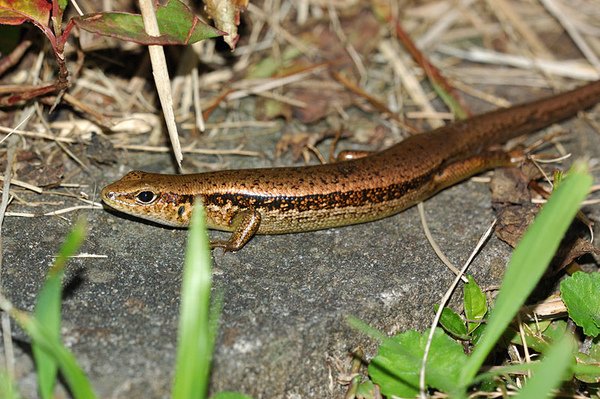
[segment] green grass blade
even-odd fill
[[[452,95],[452,94],[445,90],[444,87],[434,80],[430,78],[429,80],[434,90],[446,105],[450,108],[452,112],[458,119],[463,120],[469,117],[468,113],[462,106]]]
[[[553,343],[550,347],[540,363],[534,370],[534,374],[527,382],[523,389],[521,389],[515,399],[540,399],[549,397],[554,389],[559,387],[567,376],[575,360],[573,354],[576,347],[573,339],[569,334],[565,334],[562,338]]]
[[[349,326],[353,328],[374,339],[378,339],[378,340],[382,341],[390,337],[376,329],[372,327],[365,322],[361,320],[354,316],[347,316],[346,321]]]
[[[208,335],[210,339],[209,344],[209,348],[211,348],[211,355],[214,348],[220,322],[221,313],[223,306],[224,297],[223,292],[219,290],[215,290],[212,299],[210,306],[209,312],[208,325]]]
[[[11,315],[41,349],[53,357],[61,371],[75,399],[92,399],[96,398],[91,385],[85,374],[78,364],[73,354],[58,341],[52,335],[37,319],[22,311],[15,309],[3,304],[3,308]]]
[[[539,361],[531,361],[533,362],[525,363],[514,364],[503,366],[498,366],[488,371],[478,374],[474,379],[472,383],[474,384],[478,384],[486,380],[490,380],[494,377],[503,376],[512,374],[516,374],[520,375],[534,369],[538,365]]]
[[[214,337],[211,337],[210,314],[211,260],[203,208],[199,206],[195,206],[192,217],[188,239],[181,292],[181,303],[178,344],[176,364],[176,372],[172,392],[172,399],[202,398],[206,397],[208,384]]]
[[[0,370],[0,398],[7,399],[20,399],[20,396],[14,380],[3,370]]]
[[[86,234],[86,224],[84,219],[80,219],[75,225],[65,240],[53,265],[48,272],[45,283],[38,296],[34,313],[35,317],[49,335],[48,340],[60,341],[61,309],[62,281],[65,266],[70,256],[75,254],[83,242]],[[58,366],[56,361],[52,355],[43,350],[35,339],[32,344],[32,349],[37,371],[38,385],[42,399],[49,399],[53,398],[53,392],[57,374]]]
[[[462,372],[461,382],[465,388],[470,385],[481,366],[499,338],[536,285],[549,264],[573,218],[576,214],[592,183],[592,178],[583,162],[576,162],[565,179],[551,196],[548,202],[542,209],[515,250],[507,268],[494,308],[489,317],[487,328]]]

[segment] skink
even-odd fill
[[[574,115],[600,101],[600,80],[571,91],[528,103],[486,113],[411,137],[383,151],[353,160],[314,166],[229,170],[183,175],[159,174],[133,171],[103,189],[101,195],[104,202],[116,210],[165,225],[183,227],[188,225],[194,201],[199,197],[204,204],[208,228],[233,232],[228,240],[212,242],[212,247],[222,247],[226,251],[240,250],[255,234],[275,234],[310,231],[372,221],[395,214],[424,200],[445,188],[484,170],[511,164],[510,155],[500,151],[489,151],[490,146],[539,129]]]

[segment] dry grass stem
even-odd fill
[[[432,106],[428,98],[419,82],[404,63],[403,58],[396,48],[392,44],[390,41],[385,40],[380,43],[378,47],[385,59],[391,64],[394,71],[400,78],[406,90],[410,96],[421,109],[425,112],[433,114],[436,112]],[[438,119],[428,119],[428,122],[432,128],[442,127],[443,123]]]
[[[479,48],[472,47],[467,50],[463,50],[449,46],[439,45],[437,50],[447,55],[474,62],[507,66],[524,69],[536,69],[538,68],[548,74],[575,79],[591,81],[596,80],[600,78],[600,73],[590,66],[578,61],[552,61],[536,58],[530,58],[522,56],[500,53],[495,51]],[[514,82],[505,82],[505,84],[514,84]]]
[[[559,163],[571,157],[573,155],[569,153],[570,154],[566,154],[559,157],[549,158],[544,158],[543,156],[532,154],[529,157],[533,160],[538,163]]]
[[[69,2],[75,9],[79,16],[84,15],[83,11],[82,10],[79,6],[76,0],[70,0]],[[106,9],[105,7],[104,9]]]
[[[4,174],[2,194],[0,205],[0,294],[3,290],[2,274],[3,276],[3,257],[4,253],[3,244],[4,238],[3,233],[4,219],[10,199],[10,183],[12,179],[13,171],[13,165],[16,157],[18,138],[14,136],[8,140],[7,147],[6,168]],[[6,312],[2,312],[1,318],[2,324],[2,329],[4,356],[6,373],[11,379],[15,379],[15,365],[14,350],[12,340],[12,330],[9,316]],[[23,120],[26,120],[30,117],[26,116]]]
[[[262,97],[267,98],[278,101],[282,103],[291,105],[298,108],[307,108],[307,103],[302,101],[287,97],[283,95],[271,92],[264,91],[260,92],[253,93]]]
[[[188,148],[184,148],[181,150],[185,153],[195,154],[214,155],[234,155],[256,157],[260,156],[261,154],[255,151],[250,151],[242,150],[238,148],[234,149],[206,149]],[[116,145],[115,148],[139,151],[155,152],[162,153],[166,153],[170,151],[170,148],[165,146],[130,145]]]
[[[521,310],[522,317],[527,317],[528,320],[532,321],[534,320],[551,318],[554,319],[562,317],[567,314],[567,310],[566,306],[562,300],[558,295],[553,295],[541,302],[530,306],[524,306]]]
[[[450,3],[447,8],[438,10],[439,17],[426,33],[419,38],[415,40],[416,46],[423,50],[427,49],[439,40],[462,16],[462,10],[467,9],[471,6],[474,0],[460,0],[457,7]]]
[[[5,216],[10,217],[22,217],[31,218],[36,217],[36,215],[32,213],[18,212],[5,212]]]
[[[10,184],[16,186],[24,188],[34,192],[40,195],[43,191],[43,189],[37,186],[30,184],[29,183],[14,179],[11,179]],[[4,176],[0,176],[0,181],[4,182]]]
[[[526,341],[526,337],[523,323],[521,319],[521,316],[518,312],[517,317],[517,323],[519,330],[519,335],[523,349],[525,358],[525,363],[531,363],[531,355],[530,355],[528,346]],[[530,376],[531,378],[531,371],[529,370],[527,374],[529,378]]]
[[[310,58],[311,58],[318,53],[318,49],[301,41],[285,29],[280,26],[275,17],[270,17],[262,10],[252,3],[249,3],[247,8],[249,12],[264,22],[268,24],[273,31],[274,35],[282,38]]]
[[[230,121],[216,122],[206,123],[205,125],[207,129],[229,129],[252,128],[263,128],[268,129],[277,128],[281,123],[274,121],[272,121],[243,120],[245,121]],[[187,124],[183,124],[184,128]]]
[[[53,141],[59,141],[65,143],[74,143],[76,140],[72,138],[60,137],[55,137],[51,135],[45,133],[28,131],[20,130],[9,128],[7,128],[0,126],[0,132],[8,133],[8,135],[12,134],[16,134],[20,136],[41,139]],[[4,140],[8,137],[6,136],[1,140]]]
[[[204,132],[205,128],[205,123],[203,115],[202,110],[199,91],[200,89],[198,75],[198,69],[196,65],[192,70],[191,77],[191,85],[193,96],[194,114],[195,116],[196,126],[200,132]]]
[[[323,71],[327,67],[323,63],[312,67],[305,71],[280,78],[269,79],[248,89],[243,89],[235,91],[227,95],[226,99],[230,101],[233,100],[240,99],[252,94],[255,94],[281,87],[300,81],[313,74]]]
[[[338,16],[331,0],[327,4],[328,13],[331,23],[332,27],[340,42],[344,44],[346,51],[352,60],[354,64],[356,69],[360,76],[360,80],[361,84],[365,83],[367,75],[367,70],[360,56],[353,45],[349,42],[343,30]]]
[[[34,114],[35,110],[33,107],[29,107],[23,115],[21,121],[13,128],[6,128],[0,127],[0,131],[6,132],[8,134],[0,140],[0,144],[1,144],[10,137],[13,133],[17,133],[18,135],[19,129],[20,127],[28,122],[32,115]]]
[[[251,60],[251,56],[255,55],[257,51],[264,50],[270,47],[259,47],[259,38],[262,30],[265,25],[264,20],[260,19],[253,23],[251,32],[250,32],[247,45],[242,48],[238,47],[236,50],[240,55],[240,56],[233,68],[235,71],[239,71],[246,70],[250,65]]]
[[[102,204],[98,203],[93,204],[95,205],[83,205],[73,206],[57,210],[44,213],[43,216],[56,216],[75,211],[80,210],[100,209],[104,209],[103,208]]]
[[[422,202],[417,205],[422,226],[424,232],[426,237],[432,248],[436,254],[440,259],[456,276],[460,276],[460,270],[454,266],[450,260],[448,259],[435,240],[429,229],[426,219],[423,202]],[[462,281],[466,283],[468,282],[467,277],[461,276]]]
[[[108,258],[108,255],[91,254],[87,253],[82,253],[68,257],[71,259],[84,259],[88,258],[95,259],[103,259]]]
[[[563,10],[561,5],[555,0],[540,0],[541,4],[560,22],[562,26],[568,33],[570,37],[584,55],[589,63],[593,65],[599,75],[600,75],[600,60],[593,50],[587,43],[577,28],[575,21],[572,21],[568,14]]]
[[[487,102],[493,105],[498,108],[503,108],[510,107],[511,103],[505,99],[497,96],[490,93],[479,90],[470,85],[454,80],[456,81],[452,81],[452,85],[456,88],[471,96]]]
[[[505,0],[487,0],[490,9],[494,11],[499,19],[510,25],[510,28],[504,30],[512,35],[513,29],[518,36],[513,38],[513,43],[519,43],[521,37],[534,54],[544,59],[552,60],[554,57],[534,30],[532,30],[529,23],[524,21],[516,10],[515,5]]]
[[[152,65],[154,78],[162,108],[170,139],[175,159],[180,169],[183,158],[173,107],[173,101],[171,93],[171,88],[168,70],[166,63],[166,59],[163,47],[150,45],[148,48]],[[159,36],[160,32],[158,26],[154,9],[154,3],[150,0],[139,0],[140,8],[146,32],[151,36]]]

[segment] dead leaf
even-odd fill
[[[577,237],[572,244],[568,246],[562,245],[555,256],[555,259],[561,261],[554,264],[553,270],[556,272],[567,266],[583,255],[592,254],[600,257],[600,250],[591,243],[583,238]]]
[[[496,236],[513,247],[518,243],[528,225],[533,221],[534,217],[538,210],[538,206],[531,203],[531,195],[528,188],[530,177],[527,169],[517,168],[502,168],[496,170],[490,184],[492,196],[492,205],[496,213],[498,220],[496,227]]]
[[[490,188],[492,193],[492,203],[509,204],[520,204],[529,203],[531,200],[531,196],[528,189],[529,179],[523,172],[523,171],[517,168],[504,168],[496,170],[490,184]]]
[[[247,6],[250,0],[204,0],[206,14],[207,13],[215,22],[216,27],[228,34],[223,38],[233,51],[234,50],[239,39],[239,36],[237,28],[240,22],[240,14]]]
[[[498,208],[495,203],[494,206],[498,220],[495,231],[498,238],[505,242],[514,248],[520,240],[527,228],[533,220],[538,210],[537,206],[532,204],[526,205],[504,205]]]
[[[26,162],[20,163],[16,172],[16,175],[18,179],[38,187],[51,188],[59,186],[62,182],[64,174],[64,166],[61,161],[57,160],[61,157],[54,157],[57,161],[51,164],[47,164],[43,162],[30,160]]]
[[[293,133],[284,133],[276,145],[275,154],[277,158],[287,152],[291,152],[292,158],[295,161],[299,160],[308,146],[314,146],[323,139],[324,135],[308,132],[295,132]]]
[[[530,181],[535,177],[540,175],[536,168],[529,166],[518,168],[497,169],[491,182],[492,200],[493,207],[496,212],[498,220],[496,227],[496,236],[513,247],[517,245],[528,227],[533,221],[540,208],[540,206],[531,203]],[[600,250],[589,242],[581,238],[581,224],[574,224],[568,231],[553,259],[550,273],[556,273],[583,255],[590,254],[600,255]]]
[[[88,158],[94,161],[99,164],[112,164],[116,162],[114,147],[108,138],[104,136],[96,134],[92,134],[90,144],[86,148],[86,154]]]
[[[292,88],[287,95],[306,104],[303,108],[294,107],[293,112],[293,117],[304,123],[313,123],[322,119],[331,113],[335,111],[338,107],[342,109],[351,105],[353,101],[352,94],[346,91],[336,90],[319,90],[316,88]]]

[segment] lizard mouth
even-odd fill
[[[101,192],[101,197],[104,203],[116,209],[124,207],[130,207],[136,204],[120,199],[120,195],[116,192],[111,190],[109,186],[106,186]]]

